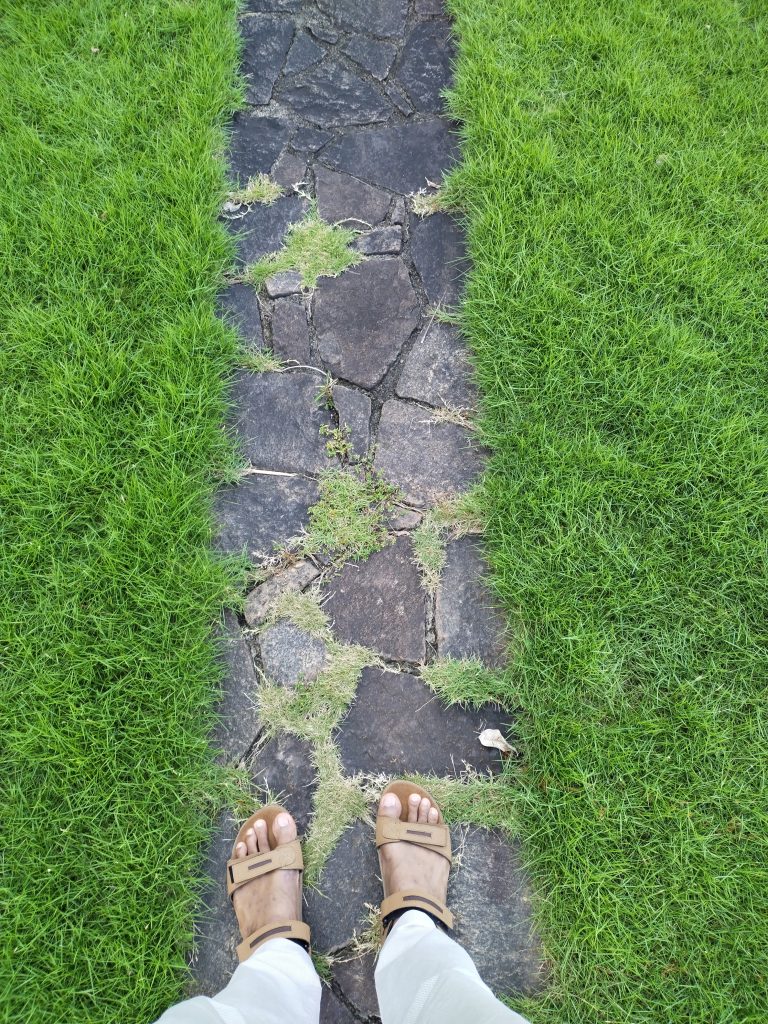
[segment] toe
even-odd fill
[[[388,792],[383,795],[379,807],[379,812],[381,816],[399,819],[402,811],[401,803],[395,792]]]
[[[247,849],[247,853],[250,855],[258,852],[256,834],[253,828],[249,828],[245,835],[245,842]]]
[[[439,813],[436,807],[430,807],[428,816],[428,820],[429,824],[434,825],[438,824],[439,820]]]
[[[236,844],[235,853],[235,858],[241,858],[247,856],[247,848],[245,842],[240,842]]]
[[[420,796],[416,793],[410,794],[408,805],[408,822],[413,823],[417,822],[420,803]]]
[[[256,837],[259,852],[262,853],[269,851],[270,847],[268,836],[268,830],[266,822],[262,819],[260,819],[255,822]]]
[[[427,823],[429,811],[431,805],[428,798],[424,797],[420,802],[418,812],[418,823]]]
[[[297,830],[295,820],[286,812],[280,812],[275,819],[273,826],[273,830],[278,846],[290,842],[296,839],[297,835]]]

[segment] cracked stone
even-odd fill
[[[456,705],[445,707],[425,683],[416,675],[370,667],[363,670],[355,701],[335,734],[345,771],[392,775],[428,774],[455,776],[468,766],[483,774],[501,769],[501,756],[498,750],[484,747],[477,738],[484,728],[499,728],[504,735],[510,734],[511,718],[494,703],[473,710]]]
[[[296,821],[300,835],[306,831],[312,814],[316,780],[312,757],[312,748],[308,742],[284,731],[255,751],[251,759],[250,768],[253,781],[261,792],[261,799],[284,803]]]
[[[298,477],[266,475],[244,477],[238,485],[220,488],[215,497],[216,514],[219,527],[218,546],[221,551],[239,555],[244,549],[252,564],[258,564],[272,557],[300,534],[308,519],[308,508],[319,500],[319,490],[316,481]]]
[[[332,45],[336,43],[339,38],[339,33],[319,23],[314,23],[309,26],[310,32],[318,39]]]
[[[275,300],[272,317],[272,349],[275,355],[286,361],[293,361],[301,365],[310,365],[309,327],[303,300],[292,296],[286,296]]]
[[[458,659],[477,658],[489,667],[500,668],[506,664],[505,645],[506,621],[496,605],[485,581],[487,571],[480,542],[477,538],[468,536],[447,543],[446,561],[436,599],[436,617],[438,656]]]
[[[461,866],[451,874],[448,891],[448,903],[456,918],[455,937],[471,956],[482,978],[497,995],[517,993],[532,995],[541,988],[544,980],[542,954],[533,926],[530,885],[523,867],[519,842],[510,842],[499,831],[476,828],[452,829],[454,848],[462,851]]]
[[[398,259],[384,259],[366,262],[336,278],[322,279],[316,294],[314,315],[320,354],[334,375],[367,388],[375,386],[385,375],[418,323],[419,304],[405,265]]]
[[[248,102],[256,104],[265,104],[270,101],[273,89],[294,35],[294,26],[291,19],[265,14],[243,19],[240,24],[241,35],[243,39],[242,68],[246,84],[246,98]]]
[[[299,681],[312,682],[319,676],[327,662],[327,652],[325,644],[318,638],[288,620],[281,620],[261,633],[259,642],[263,669],[268,679],[283,686],[295,686]]]
[[[443,305],[455,305],[461,296],[464,278],[469,266],[466,254],[464,233],[460,225],[445,213],[436,213],[425,218],[416,220],[411,227],[411,251],[413,260],[430,302]]]
[[[320,61],[324,55],[324,50],[306,33],[302,32],[297,34],[291,47],[283,69],[285,75],[289,75],[299,73]]]
[[[400,86],[391,81],[386,87],[386,92],[388,97],[399,112],[407,116],[413,112],[413,108],[405,92]]]
[[[190,996],[201,994],[212,996],[223,989],[229,981],[237,965],[236,945],[242,940],[229,899],[222,898],[227,861],[231,855],[232,847],[239,826],[229,812],[224,812],[219,817],[204,856],[201,875],[207,880],[196,914],[195,949],[191,965]]]
[[[302,219],[308,208],[307,200],[297,195],[289,195],[278,198],[273,204],[255,203],[243,217],[226,220],[227,228],[237,236],[237,265],[245,266],[270,253],[279,251],[283,246],[285,236],[290,226]]]
[[[372,828],[364,822],[358,821],[347,829],[326,863],[319,880],[319,889],[304,887],[305,918],[312,930],[313,946],[322,952],[329,953],[349,945],[355,934],[361,934],[368,926],[368,904],[376,906],[381,900],[381,890],[378,878],[378,860]],[[344,894],[343,899],[337,899],[340,893]]]
[[[259,350],[265,346],[258,299],[255,289],[248,284],[236,283],[227,287],[217,298],[217,314],[237,330],[243,343],[248,347]]]
[[[457,409],[473,409],[477,401],[477,392],[471,377],[471,371],[466,348],[458,331],[454,326],[436,321],[426,328],[406,357],[403,369],[395,389],[398,397],[414,399],[436,407],[446,406]]]
[[[422,662],[425,656],[425,628],[426,600],[419,573],[414,563],[413,547],[409,537],[399,535],[394,543],[374,553],[364,562],[345,565],[338,575],[325,584],[324,593],[328,595],[324,608],[332,623],[335,634],[344,642],[361,644],[388,658],[399,661]]]
[[[384,80],[387,76],[397,53],[397,49],[393,44],[371,39],[365,36],[353,36],[343,49],[343,52],[374,77],[379,80]]]
[[[353,248],[365,255],[383,255],[399,253],[402,247],[402,229],[398,226],[385,226],[359,236],[354,241]]]
[[[406,207],[404,198],[400,196],[396,196],[392,203],[391,212],[391,220],[393,224],[404,225],[406,220]]]
[[[268,173],[287,141],[290,133],[290,127],[288,123],[279,118],[254,116],[244,111],[234,113],[228,151],[228,158],[231,175],[243,185],[251,177],[261,173]]]
[[[294,189],[297,184],[306,184],[307,161],[306,157],[292,152],[286,148],[273,167],[270,175],[274,181],[285,188]]]
[[[397,75],[397,79],[416,108],[424,113],[439,113],[443,106],[442,94],[451,84],[451,65],[454,55],[454,49],[449,22],[444,20],[424,22],[415,26],[409,35],[403,48],[403,55]]]
[[[349,220],[358,220],[373,226],[383,220],[387,213],[390,203],[390,196],[353,176],[332,171],[318,164],[315,170],[316,192],[319,212],[321,217],[331,223]]]
[[[346,999],[355,1009],[360,1018],[376,1018],[380,1016],[374,980],[376,957],[374,952],[368,952],[352,959],[339,960],[332,968],[333,978]]]
[[[311,371],[297,370],[254,374],[243,371],[237,374],[231,396],[235,409],[234,420],[244,454],[256,468],[293,473],[317,473],[330,466],[325,451],[325,442],[318,432],[323,425],[332,426],[329,412],[318,405],[316,398],[322,380],[319,374]]]
[[[394,531],[407,530],[415,529],[422,522],[422,515],[415,510],[407,509],[396,509],[390,519],[390,529]]]
[[[255,701],[259,681],[252,655],[241,629],[236,615],[228,610],[224,615],[220,656],[224,666],[224,682],[221,695],[215,709],[217,717],[211,736],[211,744],[222,753],[224,763],[236,763],[241,760],[259,733],[260,727]]]
[[[483,462],[480,450],[473,445],[471,430],[453,423],[442,422],[424,408],[393,399],[384,403],[378,434],[375,467],[388,480],[401,488],[407,502],[420,507],[431,505],[442,498],[466,491],[475,481],[482,470]]]
[[[266,279],[265,284],[265,288],[269,297],[274,299],[302,292],[302,277],[299,271],[291,270],[286,270],[277,272]]]
[[[332,169],[351,173],[368,182],[402,193],[415,192],[426,186],[427,180],[438,182],[458,157],[458,141],[450,131],[450,123],[440,118],[435,118],[426,121],[379,128],[371,128],[347,134],[329,145],[323,155],[323,162]]]
[[[357,1019],[346,1006],[327,985],[323,985],[322,990],[320,1013],[320,1024],[357,1024]]]
[[[350,31],[362,31],[374,36],[388,37],[399,36],[403,33],[407,16],[408,0],[317,0],[317,7],[341,28]]]
[[[333,63],[314,68],[305,73],[293,84],[287,85],[282,91],[281,98],[300,114],[317,125],[330,127],[357,124],[366,124],[387,119],[391,111],[391,107],[370,84],[340,65]]]
[[[339,427],[347,429],[354,454],[360,457],[364,456],[367,452],[370,439],[370,421],[372,405],[370,397],[366,394],[353,388],[337,384],[333,387],[333,403],[339,418]]]
[[[333,137],[332,133],[311,127],[299,127],[293,135],[291,143],[294,149],[313,153],[318,151],[330,141]]]
[[[311,561],[305,560],[290,566],[271,577],[251,592],[246,601],[244,612],[247,623],[252,627],[257,627],[265,621],[279,598],[285,593],[302,591],[319,576],[320,570]]]

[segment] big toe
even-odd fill
[[[399,819],[401,814],[402,808],[400,800],[394,792],[384,793],[381,799],[379,807],[379,812],[381,816]]]
[[[277,816],[273,824],[273,831],[277,844],[280,845],[293,841],[297,838],[297,829],[296,824],[291,815],[282,810]]]

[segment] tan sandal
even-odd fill
[[[227,892],[231,900],[238,889],[252,880],[275,870],[286,869],[303,871],[303,858],[299,839],[279,845],[273,831],[273,824],[277,815],[286,811],[281,805],[268,805],[252,815],[241,827],[233,845],[233,856],[227,863]],[[308,925],[298,919],[278,922],[271,922],[247,936],[236,948],[240,963],[246,960],[260,944],[270,938],[281,937],[296,941],[309,950],[310,930]],[[235,858],[234,853],[238,843],[245,842],[244,835],[259,820],[266,820],[271,850],[265,853],[255,853],[242,858]]]
[[[393,792],[401,802],[401,816],[399,820],[378,814],[376,820],[376,849],[393,842],[407,842],[433,851],[444,857],[452,864],[450,832],[444,822],[441,810],[437,808],[439,817],[437,825],[407,822],[408,799],[411,794],[416,793],[429,799],[433,806],[438,807],[431,795],[425,790],[417,785],[400,780],[392,783],[383,791],[382,796]],[[381,917],[383,936],[387,936],[395,920],[395,913],[402,910],[415,909],[427,912],[439,925],[452,930],[454,921],[452,914],[443,903],[427,892],[413,889],[400,891],[385,898],[381,905]],[[383,877],[383,870],[379,856],[380,869]]]

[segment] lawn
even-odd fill
[[[509,700],[521,706],[526,766],[521,799],[527,855],[539,895],[539,917],[552,970],[550,988],[527,1008],[534,1022],[764,1022],[768,1013],[768,812],[766,510],[768,501],[765,150],[768,125],[767,22],[764,4],[727,2],[451,0],[460,47],[452,109],[463,122],[464,159],[446,195],[466,212],[474,268],[463,315],[484,396],[482,433],[493,454],[484,489],[494,580],[520,644]]]
[[[2,261],[0,391],[0,629],[3,670],[2,758],[3,906],[0,1020],[44,1024],[153,1020],[179,992],[189,944],[199,849],[220,789],[204,736],[218,673],[210,631],[233,574],[210,554],[213,475],[230,455],[222,424],[225,374],[233,359],[235,340],[213,318],[214,290],[231,252],[215,217],[225,186],[222,127],[237,100],[233,85],[237,51],[232,0],[31,2],[0,3],[0,257]]]

